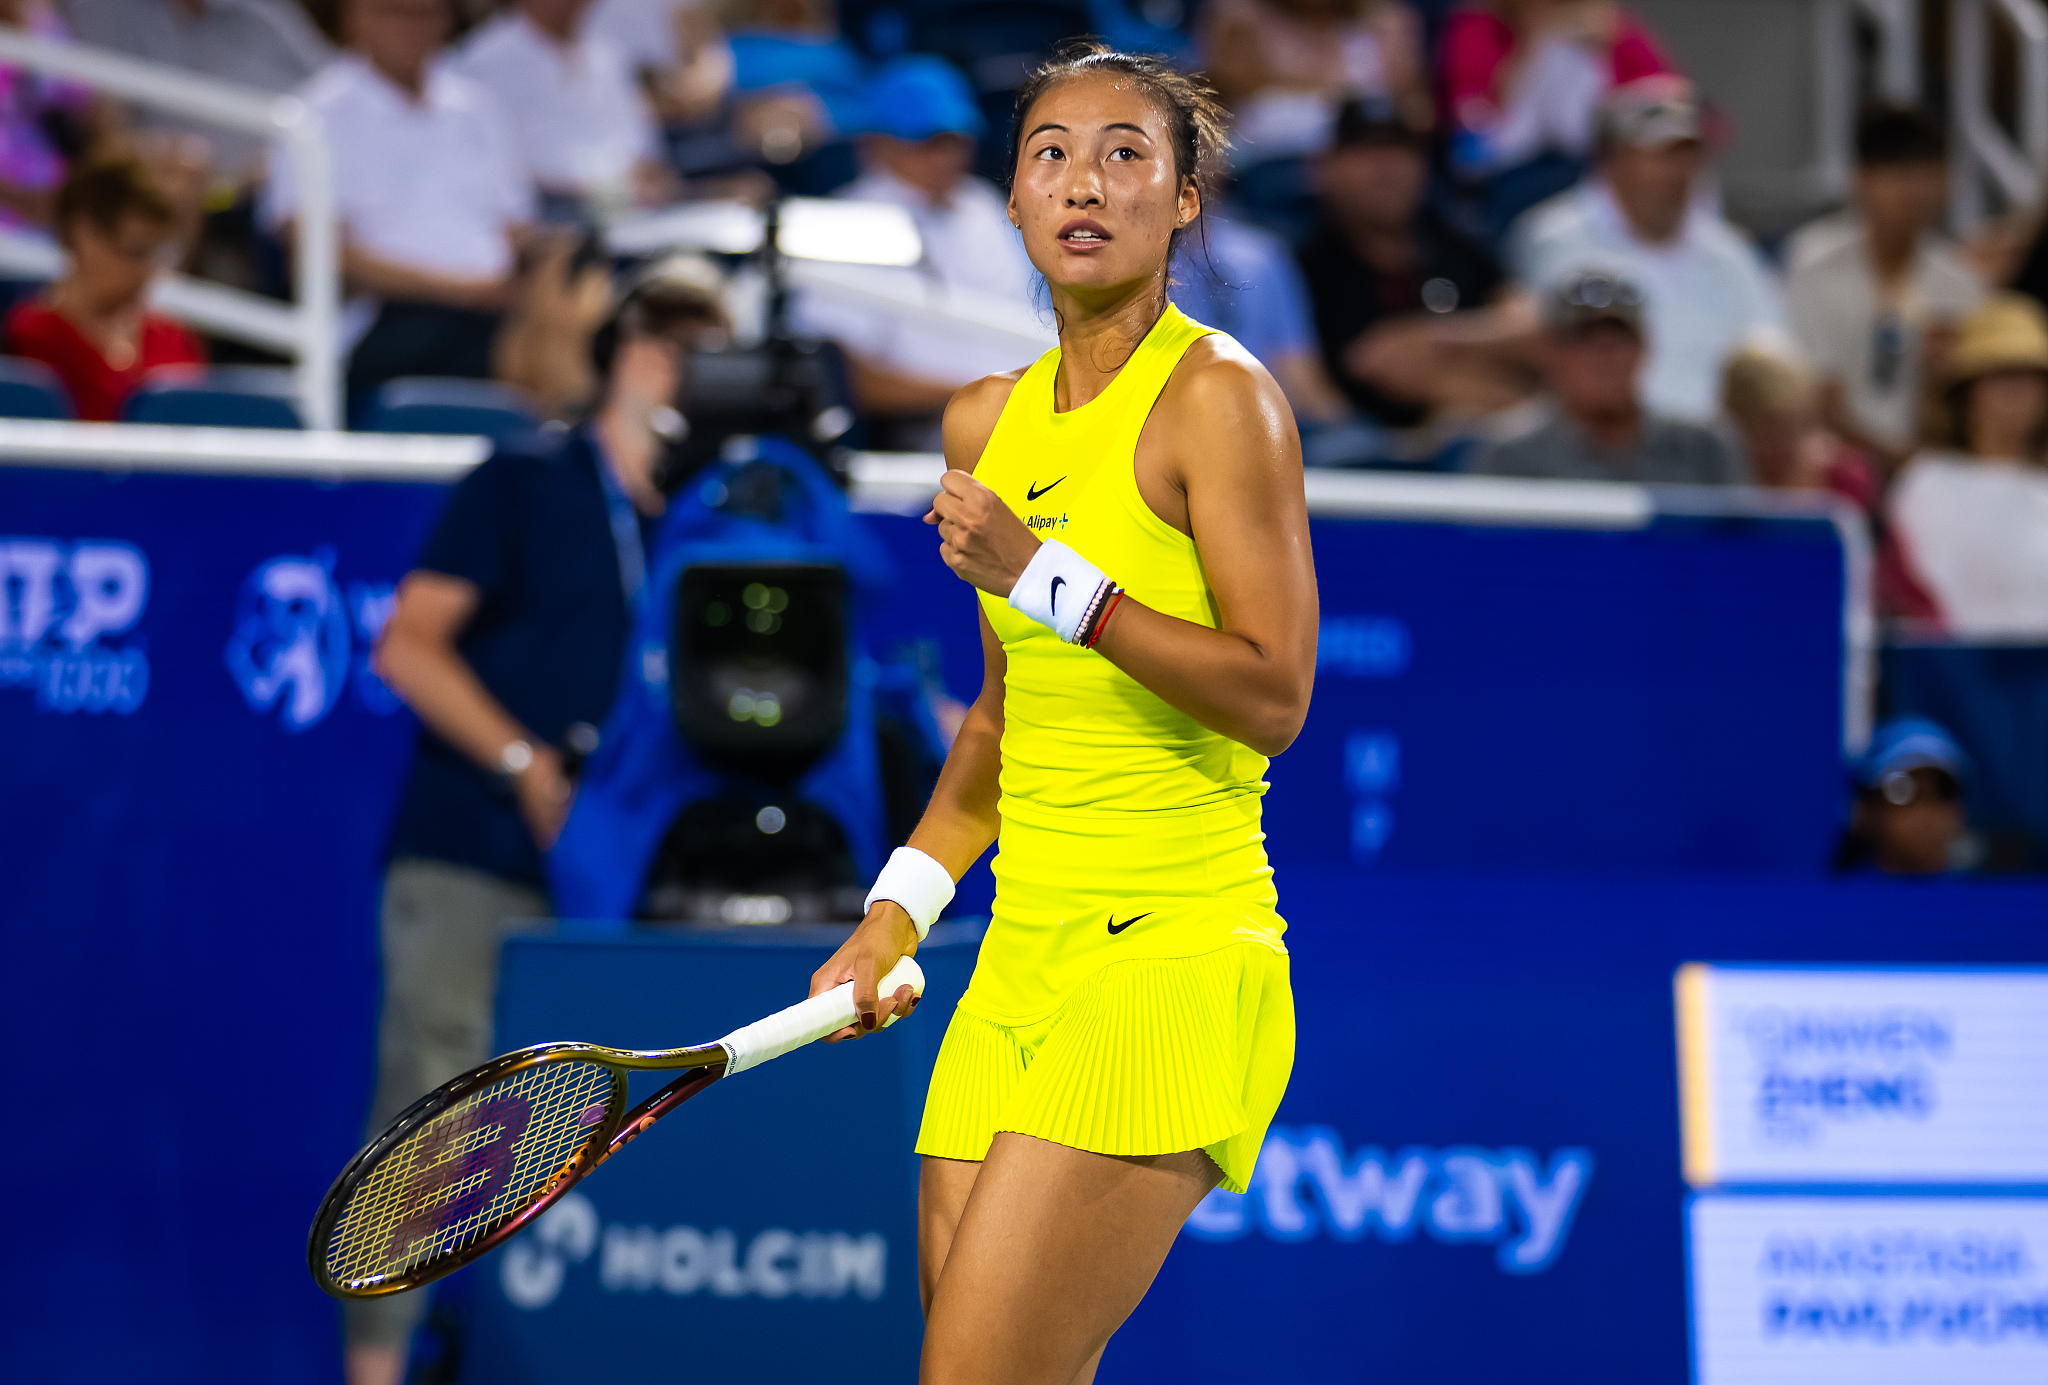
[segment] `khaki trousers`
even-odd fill
[[[493,1056],[492,1025],[500,946],[512,934],[546,930],[552,914],[541,892],[470,867],[420,858],[398,858],[389,865],[385,876],[380,919],[384,988],[378,1043],[378,1077],[367,1129],[372,1136],[418,1097]],[[345,1336],[350,1346],[403,1346],[426,1313],[428,1290],[345,1304]]]

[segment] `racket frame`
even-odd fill
[[[343,1169],[322,1200],[308,1235],[308,1265],[317,1284],[334,1298],[363,1300],[408,1291],[444,1276],[488,1254],[530,1224],[591,1172],[673,1109],[724,1076],[729,1052],[718,1043],[666,1050],[622,1050],[587,1044],[557,1042],[531,1046],[496,1058],[453,1079],[409,1105]],[[477,1093],[535,1067],[566,1062],[587,1062],[608,1068],[612,1078],[605,1116],[546,1184],[500,1224],[459,1249],[430,1258],[396,1273],[348,1285],[333,1278],[327,1270],[327,1250],[352,1197],[387,1156],[434,1120]],[[628,1072],[685,1069],[682,1075],[629,1110],[625,1110]]]

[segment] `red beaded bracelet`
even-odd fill
[[[1112,594],[1083,644],[1084,648],[1092,649],[1105,631],[1110,615],[1126,594],[1120,586]]]

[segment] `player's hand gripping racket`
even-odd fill
[[[574,1043],[545,1043],[502,1056],[443,1085],[408,1108],[345,1167],[318,1210],[309,1238],[308,1263],[319,1286],[340,1298],[368,1298],[415,1288],[471,1263],[511,1237],[585,1176],[672,1110],[719,1079],[778,1057],[857,1022],[851,981],[735,1031],[714,1043],[671,1050],[627,1051]],[[684,1069],[684,1074],[628,1112],[627,1072]],[[879,983],[878,993],[888,997],[907,984],[921,997],[925,980],[915,961],[905,956]]]

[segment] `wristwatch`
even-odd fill
[[[515,780],[531,767],[534,759],[534,749],[531,743],[524,739],[516,739],[506,744],[500,751],[497,768],[499,774],[509,780]]]

